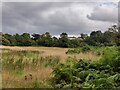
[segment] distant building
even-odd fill
[[[68,37],[68,39],[73,40],[71,39],[76,39],[76,37],[72,36],[74,37]]]

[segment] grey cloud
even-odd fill
[[[120,27],[120,2],[119,0],[118,7],[118,24]]]
[[[4,2],[118,2],[120,0],[95,0],[97,1],[93,0],[1,0]]]
[[[3,32],[12,34],[19,33],[28,32],[32,34],[33,33],[40,33],[40,34],[44,33],[48,31],[49,32],[53,35],[58,35],[63,32],[66,32],[71,35],[78,35],[81,33],[87,33],[92,32],[90,31],[94,29],[93,25],[96,25],[97,29],[101,29],[101,25],[106,27],[112,23],[105,23],[100,25],[93,21],[92,22],[88,19],[85,16],[88,10],[85,11],[81,9],[77,11],[75,10],[79,8],[83,8],[85,9],[93,6],[90,5],[92,4],[83,5],[86,3],[78,3],[66,2],[68,3],[60,2],[39,2],[40,3],[32,2],[15,2],[11,3],[9,2],[5,2],[4,4],[3,2],[2,19]]]
[[[55,35],[60,33],[63,32],[68,32],[70,34],[77,34],[81,32],[85,32],[87,30],[83,28],[85,27],[83,26],[87,26],[83,24],[84,19],[83,21],[81,18],[82,22],[79,22],[79,19],[77,15],[76,16],[72,15],[75,12],[70,12],[69,8],[72,3],[3,3],[3,23],[3,32],[14,33],[30,32],[31,33],[43,33],[47,31],[48,31]],[[45,11],[46,15],[50,10],[54,12],[54,14],[50,15],[47,16],[49,17],[45,17],[42,15]],[[66,11],[62,10],[62,7],[64,10],[64,7],[68,7],[68,10]],[[57,7],[58,9],[57,11],[55,11]],[[59,12],[59,7],[60,9],[60,11]]]
[[[117,23],[118,20],[118,5],[113,3],[107,3],[107,4],[104,4],[104,6],[101,5],[101,6],[98,7],[98,6],[93,10],[93,12],[91,13],[91,15],[87,15],[87,18],[91,20],[96,20],[96,21],[106,21],[106,22],[114,22],[114,23]],[[108,5],[107,4],[108,4]],[[107,5],[107,6],[106,6]],[[113,5],[113,6],[112,5]],[[112,6],[112,7],[111,7]]]
[[[2,3],[0,3],[0,32],[2,32]]]

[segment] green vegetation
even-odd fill
[[[68,37],[67,33],[64,33],[60,34],[60,38],[52,37],[49,32],[45,32],[47,33],[41,35],[39,34],[33,34],[32,37],[27,33],[13,35],[7,34],[1,34],[2,36],[2,45],[19,46],[38,46],[59,47],[70,47],[70,48],[66,53],[64,49],[64,54],[69,54],[69,57],[64,60],[64,62],[60,61],[62,57],[52,55],[52,56],[47,55],[45,56],[43,51],[35,51],[27,50],[29,51],[20,50],[22,51],[14,50],[2,49],[2,55],[3,83],[3,87],[14,88],[16,87],[21,88],[66,88],[91,89],[89,90],[94,89],[96,90],[101,89],[120,89],[120,31],[116,25],[115,25],[107,29],[109,30],[104,32],[98,31],[94,31],[90,33],[90,35],[85,34],[81,34],[78,38],[75,37],[71,39]],[[76,57],[71,57],[75,54],[78,54],[76,56],[81,53],[82,53],[86,54],[86,58],[89,53],[89,52],[96,55],[100,57],[100,59],[98,60],[90,60],[80,59],[82,58],[77,59]],[[52,49],[50,52],[51,53]]]
[[[45,79],[49,78],[48,76],[51,72],[50,68],[45,67],[48,65],[49,62],[49,65],[52,65],[53,62],[56,63],[59,61],[59,57],[55,56],[43,56],[41,55],[45,52],[39,51],[18,51],[6,49],[2,49],[2,67],[3,73],[2,71],[3,77],[3,87],[5,88],[9,88],[9,86],[11,86],[10,88],[26,88],[24,87],[31,88],[37,88],[44,87],[42,88],[48,87],[48,85],[46,81],[48,81]],[[28,75],[30,74],[32,75],[32,79],[30,79]],[[45,75],[46,75],[46,77],[44,76]],[[42,70],[43,72],[41,72]],[[25,79],[26,78],[28,79]],[[44,75],[43,74],[44,73]]]
[[[100,60],[93,61],[93,60],[78,59],[70,57],[66,58],[65,62],[60,62],[60,58],[57,56],[43,56],[41,55],[45,52],[39,51],[16,51],[5,49],[2,50],[3,60],[2,62],[3,66],[3,79],[5,74],[8,72],[10,73],[9,76],[10,80],[8,80],[4,79],[3,84],[4,87],[7,87],[4,85],[15,87],[19,87],[38,88],[68,88],[93,89],[112,89],[120,88],[120,47],[114,47],[116,46],[108,47],[103,47],[97,48],[99,47],[94,47],[85,46],[81,48],[79,48],[80,52],[85,50],[86,53],[90,51],[94,53],[99,52],[100,52],[101,57]],[[24,75],[29,74],[30,72],[33,76],[33,79],[31,80],[26,80],[24,79]],[[45,70],[47,69],[51,69],[53,70],[49,73],[47,78],[44,78],[42,74],[44,73],[46,74]],[[43,73],[40,75],[35,75],[36,71],[38,73]],[[20,82],[16,83],[18,79],[19,81]],[[24,82],[21,81],[25,80],[24,81]],[[12,77],[14,76],[15,78]]]
[[[74,48],[76,49],[70,49],[65,53],[68,54],[79,54],[80,53],[80,49],[78,48]]]
[[[120,31],[119,31],[117,26],[115,25],[114,25],[108,29],[108,30],[104,32],[98,31],[93,31],[89,34],[91,35],[83,34],[83,33],[78,37],[68,37],[68,34],[63,32],[64,33],[61,33],[59,38],[53,37],[52,36],[49,32],[47,32],[41,35],[39,34],[34,34],[30,35],[29,33],[24,33],[20,35],[18,34],[13,35],[7,34],[5,34],[1,33],[0,36],[2,36],[2,45],[11,46],[39,46],[56,47],[66,47],[73,48],[82,47],[86,45],[95,46],[113,46],[115,45],[120,46]]]
[[[105,48],[104,53],[104,54],[100,60],[96,61],[85,60],[81,59],[77,60],[74,58],[70,58],[66,59],[66,63],[59,63],[55,66],[53,66],[53,73],[54,75],[51,80],[53,87],[58,88],[78,88],[85,89],[83,88],[94,89],[111,89],[120,88],[120,55],[115,47],[108,47],[110,48]]]
[[[80,52],[85,53],[91,51],[91,50],[89,46],[83,46],[82,48],[78,48],[70,49],[65,53],[68,54],[79,54]]]

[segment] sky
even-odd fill
[[[59,35],[63,32],[65,32],[70,35],[76,36],[82,34],[80,33],[85,33],[89,34],[92,31],[100,30],[104,32],[105,31],[111,26],[118,23],[118,0],[108,0],[104,1],[100,0],[95,1],[91,0],[77,1],[79,0],[60,0],[62,1],[58,0],[57,1],[53,0],[47,1],[49,0],[42,0],[39,2],[36,0],[36,2],[32,1],[34,0],[29,0],[29,2],[24,0],[12,0],[8,2],[8,0],[4,0],[3,2],[2,0],[2,7],[0,4],[0,8],[2,8],[2,15],[0,11],[0,13],[2,16],[2,32],[5,33],[15,34],[16,33],[22,34],[23,33],[28,33],[32,34],[33,33],[37,33],[42,34],[46,32],[50,32],[53,35]]]

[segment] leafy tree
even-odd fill
[[[0,45],[2,45],[2,37],[3,33],[1,31],[0,33]]]
[[[36,33],[32,34],[32,39],[36,41],[40,38],[40,35],[38,34],[34,34]]]
[[[106,46],[110,46],[115,45],[115,35],[116,37],[115,33],[109,31],[105,31],[104,34],[103,39],[104,37],[104,45]]]
[[[24,47],[25,46],[29,46],[33,45],[33,42],[31,38],[29,33],[23,33],[21,36],[21,38],[24,40],[21,40],[21,41]]]
[[[2,37],[5,37],[3,38],[5,41],[7,40],[7,42],[9,41],[9,45],[16,45],[16,40],[15,37],[9,34],[3,34]],[[6,39],[6,40],[5,39]]]
[[[68,47],[69,43],[69,41],[67,33],[61,33],[60,35],[59,42],[59,46],[62,47]]]
[[[58,47],[59,46],[58,39],[55,37],[53,37],[52,40],[52,45],[50,46],[54,47]]]
[[[20,36],[22,35],[16,34],[14,36],[16,40],[16,45],[19,46],[24,46],[23,41],[23,37]]]
[[[114,32],[113,36],[115,33],[115,37],[114,37],[116,45],[119,46],[120,46],[120,27],[116,26],[118,25],[113,25],[112,27],[108,28],[108,31],[112,32],[113,34]]]
[[[36,40],[38,44],[38,45],[45,46],[52,46],[52,37],[49,32],[45,32],[47,33],[41,35],[37,35],[38,39]]]
[[[64,32],[60,34],[60,38],[59,39],[55,37],[52,37],[50,33],[48,32],[45,33],[40,35],[41,34],[32,34],[32,36],[28,33],[24,33],[21,35],[18,34],[12,35],[5,33],[7,34],[3,34],[1,35],[3,38],[2,37],[3,45],[11,45],[26,46],[37,45],[41,46],[56,47],[70,47],[72,48],[79,47],[87,45],[94,46],[111,46],[115,45],[120,46],[120,30],[117,25],[113,25],[113,26],[108,29],[108,30],[103,33],[100,31],[92,31],[90,34],[90,36],[86,34],[80,34],[80,37],[76,38],[76,37],[71,39],[71,38],[68,37],[67,33],[64,33]]]
[[[7,46],[11,45],[9,40],[5,39],[7,38],[2,37],[2,45],[7,45],[5,46],[9,45]]]
[[[86,34],[81,33],[80,36],[81,40],[84,40],[82,41],[87,40],[85,39],[89,36]]]

